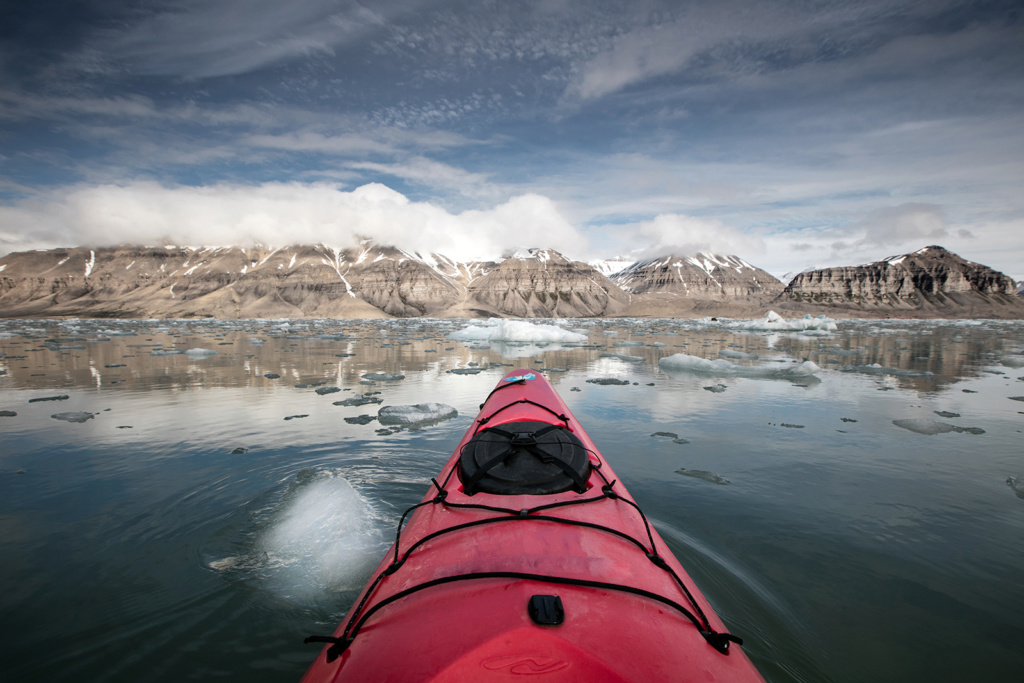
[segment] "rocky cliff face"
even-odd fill
[[[154,247],[77,248],[10,254],[0,259],[0,316],[54,315],[104,317],[374,317],[465,316],[578,317],[609,315],[619,312],[628,296],[588,265],[567,260],[556,252],[533,249],[498,262],[458,263],[438,254],[416,254],[367,242],[358,248],[337,249],[321,245],[278,248]]]
[[[950,315],[956,317],[1022,317],[1024,305],[1014,294],[1014,284],[1012,279],[986,266],[968,261],[939,246],[930,246],[913,253],[898,256],[861,266],[822,269],[798,274],[779,297],[778,303],[831,308],[874,315],[881,313],[908,316]]]
[[[279,248],[151,247],[80,248],[11,254],[0,259],[0,310],[5,316],[66,315],[124,317],[350,317],[415,316],[436,314],[465,298],[465,284],[479,266],[461,266],[441,257],[425,258],[390,248],[367,244],[359,248],[340,250],[321,245]]]
[[[468,297],[478,311],[492,311],[497,314],[518,317],[594,317],[622,313],[630,297],[589,264],[569,260],[553,250],[531,249],[513,254],[490,269],[485,275],[470,282],[467,287]]]

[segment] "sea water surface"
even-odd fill
[[[839,321],[837,331],[759,331],[743,321],[645,320],[540,321],[585,334],[585,342],[472,342],[450,338],[470,321],[406,320],[364,321],[0,320],[0,669],[4,681],[166,681],[199,680],[295,681],[318,654],[319,646],[302,644],[306,634],[332,632],[389,544],[402,511],[419,500],[499,378],[515,366],[546,374],[766,678],[772,681],[1017,681],[1024,663],[1024,323],[990,321]],[[381,425],[379,408],[440,402],[459,412],[422,425]],[[592,379],[623,379],[627,384],[592,384]],[[702,369],[694,358],[725,362]],[[359,394],[364,405],[336,405]]]

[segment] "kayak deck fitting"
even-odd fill
[[[742,640],[730,634],[548,381],[533,372],[521,370],[508,373],[482,404],[480,412],[421,502],[402,515],[395,541],[333,636],[311,636],[306,642],[326,642],[303,681],[501,681],[532,674],[546,681],[763,681],[740,647]]]

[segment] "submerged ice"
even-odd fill
[[[299,472],[278,504],[266,512],[266,524],[256,535],[254,546],[249,554],[210,561],[209,566],[218,571],[241,571],[245,578],[257,578],[283,598],[302,604],[315,603],[327,593],[360,589],[388,542],[382,532],[386,525],[371,504],[355,490],[339,471],[306,469]]]

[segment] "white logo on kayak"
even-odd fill
[[[509,382],[526,381],[536,379],[536,375],[533,373],[526,373],[528,374],[514,376],[505,378],[504,381]]]

